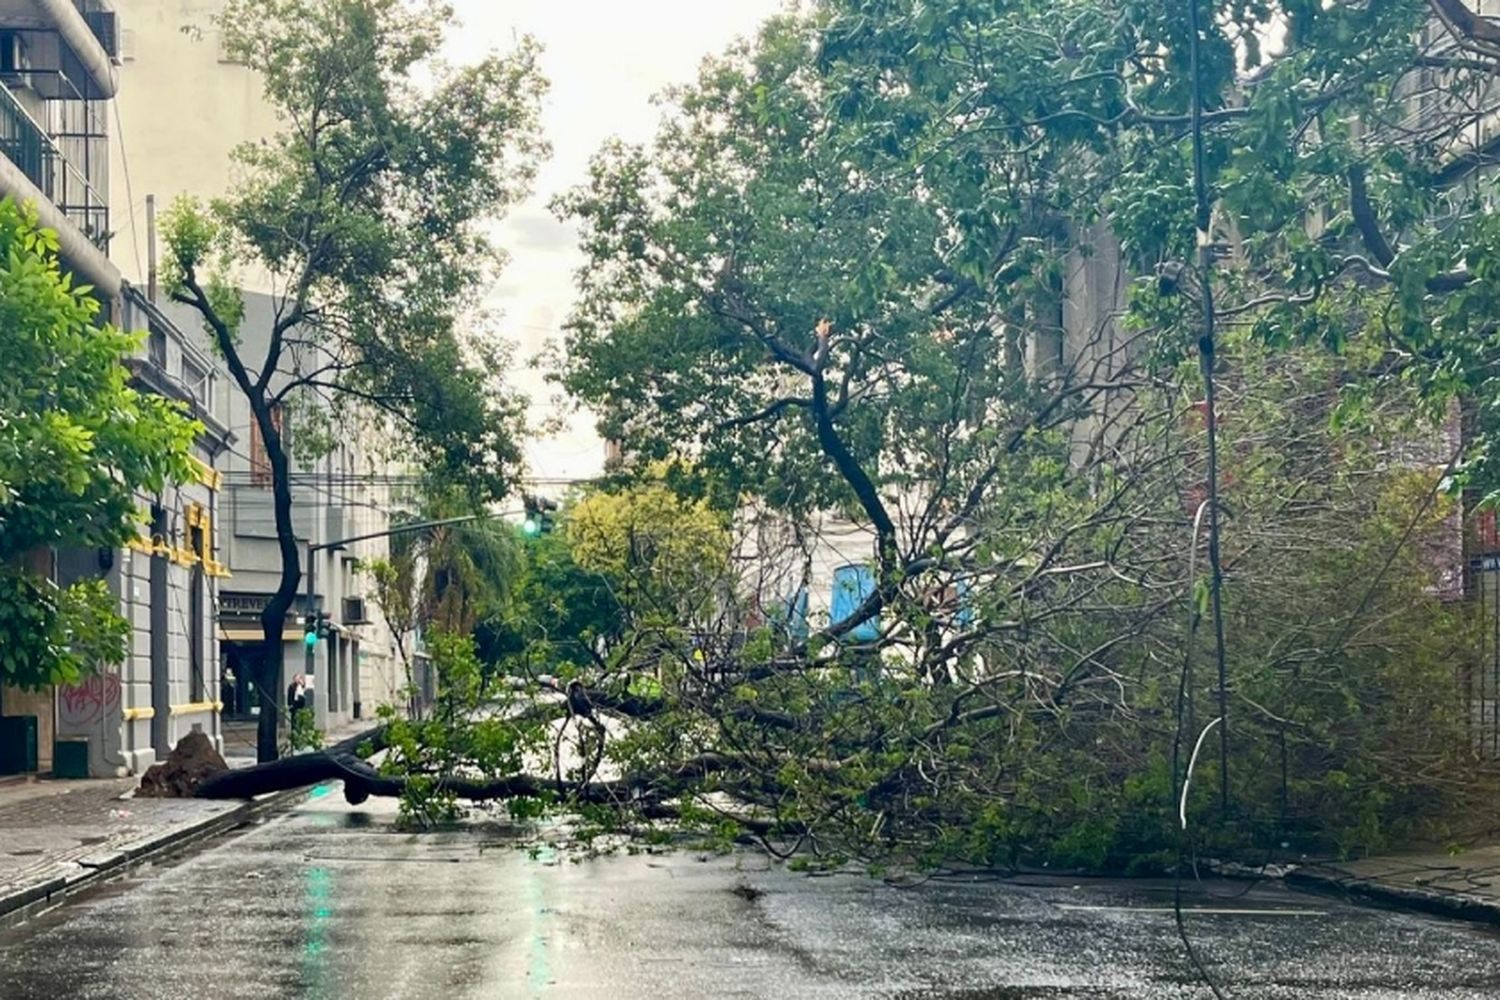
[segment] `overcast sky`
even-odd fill
[[[692,80],[701,58],[752,32],[763,19],[782,9],[780,0],[454,0],[465,27],[453,44],[455,61],[512,45],[512,37],[529,33],[544,45],[542,65],[552,84],[542,119],[554,152],[539,174],[534,197],[515,209],[502,226],[500,239],[512,260],[492,293],[490,304],[501,312],[500,332],[517,346],[518,368],[558,335],[573,300],[573,273],[581,261],[573,228],[556,220],[546,207],[550,198],[584,180],[589,158],[610,135],[642,141],[653,133],[660,114],[649,98],[667,85]],[[532,474],[543,477],[587,477],[599,472],[604,453],[588,414],[576,414],[564,435],[532,442],[527,452]],[[553,388],[544,383],[540,372],[528,369],[515,371],[512,382],[532,395],[535,421],[553,414]]]

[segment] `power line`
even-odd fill
[[[352,499],[345,494],[336,492],[320,484],[318,474],[314,472],[293,474],[299,477],[307,477],[302,481],[288,483],[297,488],[311,491],[331,500],[339,501],[344,506],[369,509],[390,517],[396,516],[392,510],[370,501],[360,501]],[[249,455],[231,446],[226,446],[224,450],[252,463],[257,460]],[[241,476],[252,476],[256,474],[251,470],[229,470],[227,475],[237,478]]]
[[[1218,487],[1216,403],[1214,374],[1215,320],[1213,297],[1213,266],[1212,213],[1205,166],[1203,123],[1203,91],[1200,68],[1201,30],[1199,0],[1188,0],[1193,185],[1195,198],[1195,227],[1204,324],[1199,340],[1200,367],[1205,386],[1205,419],[1207,435],[1207,523],[1210,570],[1210,599],[1218,674],[1220,763],[1221,816],[1228,813],[1228,770],[1227,663],[1221,598],[1222,580],[1219,540],[1220,529]],[[1188,935],[1181,907],[1183,855],[1188,834],[1185,811],[1186,796],[1191,774],[1191,762],[1182,787],[1182,823],[1178,837],[1178,862],[1174,871],[1174,922],[1191,964],[1217,999],[1225,996],[1198,956]],[[1192,712],[1179,701],[1174,760],[1180,746],[1184,715]],[[1205,727],[1194,750],[1193,760],[1209,730]],[[1188,664],[1184,665],[1184,688],[1188,682]],[[1196,615],[1196,598],[1191,597]],[[1190,703],[1192,691],[1185,692]]]
[[[116,131],[120,146],[121,160],[124,175],[128,205],[128,215],[130,222],[132,248],[138,275],[145,274],[141,259],[135,211],[136,206],[132,187],[128,156],[125,145],[124,131],[120,115],[118,98],[111,98],[110,103],[114,112]]]

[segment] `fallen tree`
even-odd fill
[[[659,818],[729,840],[751,831],[773,850],[874,866],[1035,860],[1080,867],[1146,866],[1176,860],[1185,745],[1226,705],[1228,741],[1200,760],[1189,805],[1201,849],[1366,851],[1494,816],[1494,770],[1477,759],[1459,672],[1474,666],[1475,618],[1445,575],[1460,513],[1445,494],[1456,448],[1440,432],[1449,390],[1494,369],[1485,291],[1500,269],[1478,269],[1454,291],[1452,233],[1426,230],[1404,159],[1347,170],[1393,133],[1341,134],[1338,121],[1375,119],[1413,59],[1422,4],[1314,6],[1298,15],[1295,44],[1238,97],[1234,53],[1257,37],[1240,9],[1204,19],[1214,37],[1207,126],[1223,149],[1225,241],[1241,233],[1217,353],[1228,646],[1221,693],[1205,636],[1205,439],[1195,345],[1202,290],[1171,265],[1196,253],[1189,191],[1176,14],[1140,24],[1070,0],[1068,13],[952,6],[930,17],[827,0],[817,20],[787,19],[706,70],[651,149],[611,148],[564,207],[579,219],[588,260],[563,380],[636,455],[693,462],[641,464],[591,498],[586,526],[561,513],[559,537],[533,541],[517,608],[479,628],[496,655],[481,665],[467,637],[432,637],[441,696],[432,719],[391,719],[379,766],[336,752],[214,779],[215,795],[342,779],[351,796],[397,795],[414,818],[439,818],[461,801],[503,801],[520,816],[560,808],[621,829]],[[851,590],[810,611],[807,596],[833,562]],[[686,556],[672,527],[681,512],[709,521]],[[1336,182],[1357,218],[1318,222]],[[1348,260],[1354,240],[1376,244],[1370,268]],[[1453,233],[1496,236],[1473,214]],[[1268,165],[1267,135],[1290,141]]]
[[[249,798],[264,794],[306,787],[329,781],[342,781],[344,798],[352,804],[360,804],[372,796],[401,797],[407,793],[411,781],[408,777],[386,775],[359,755],[347,750],[325,750],[291,756],[270,763],[242,769],[226,769],[205,780],[193,790],[194,797],[213,799]],[[523,797],[541,797],[550,793],[545,783],[525,774],[490,780],[474,780],[448,776],[441,779],[444,788],[460,799],[477,802]]]

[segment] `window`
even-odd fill
[[[208,376],[208,371],[185,354],[182,358],[180,369],[181,373],[181,381],[184,387],[200,405],[207,405],[206,384]]]
[[[148,339],[148,358],[151,364],[160,369],[166,369],[167,363],[167,337],[164,331],[157,327],[153,327],[149,330]]]
[[[956,620],[958,627],[967,629],[974,624],[974,610],[971,592],[973,583],[965,577],[957,581],[955,587],[958,603],[958,608]]]
[[[261,488],[271,488],[273,481],[273,472],[259,423],[252,415],[250,426],[251,485]],[[280,405],[273,405],[270,414],[272,424],[279,436],[283,432],[282,414]]]
[[[832,623],[838,624],[852,617],[875,590],[875,583],[872,571],[868,566],[851,564],[835,568],[830,616]],[[852,629],[847,635],[849,639],[860,642],[871,641],[878,637],[880,629],[879,616],[873,615]]]
[[[206,585],[205,573],[207,536],[206,521],[204,517],[203,523],[189,528],[189,549],[199,556],[189,571],[189,588],[188,629],[190,700],[195,703],[206,701],[205,654],[206,637],[204,592]]]
[[[189,503],[185,509],[183,545],[187,555],[187,561],[207,569],[214,566],[213,549],[212,520],[206,507],[197,503]]]

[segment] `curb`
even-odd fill
[[[96,852],[77,859],[78,870],[50,877],[0,897],[0,929],[24,922],[68,896],[126,872],[151,859],[176,853],[192,845],[240,825],[259,813],[270,811],[306,793],[306,789],[300,788],[274,793],[239,804],[221,813],[186,822],[122,844],[107,846]]]
[[[1500,926],[1500,903],[1483,902],[1471,896],[1412,887],[1394,886],[1377,880],[1357,878],[1334,870],[1312,870],[1302,869],[1286,875],[1284,881],[1289,885],[1321,894],[1352,898],[1389,908],[1496,926]]]

